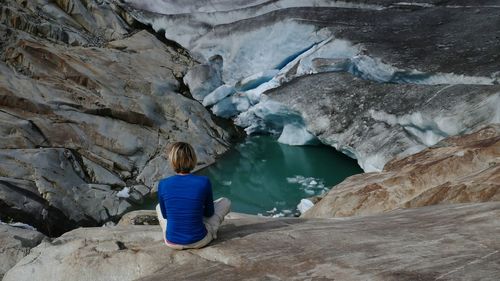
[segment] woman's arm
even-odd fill
[[[207,217],[211,217],[214,213],[214,209],[213,196],[212,189],[211,185],[210,180],[207,180],[207,184],[205,200],[204,207],[204,216]]]
[[[167,214],[165,204],[163,199],[161,195],[161,182],[159,182],[158,185],[158,191],[157,196],[161,211],[163,218],[167,219]]]

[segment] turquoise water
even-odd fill
[[[216,163],[196,173],[196,174],[208,176],[211,180],[215,199],[222,196],[229,198],[232,202],[232,211],[254,214],[271,215],[292,215],[297,213],[296,208],[301,199],[321,194],[350,175],[362,173],[356,161],[326,146],[291,146],[278,143],[273,136],[249,136],[243,142],[236,144],[234,148],[222,156]]]

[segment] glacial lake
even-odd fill
[[[264,135],[248,136],[244,141],[236,144],[214,164],[195,173],[207,176],[211,179],[215,199],[222,196],[229,198],[232,202],[232,211],[253,214],[261,214],[267,216],[290,216],[297,213],[297,205],[301,199],[306,198],[326,192],[333,186],[339,183],[349,176],[363,172],[356,161],[327,146],[291,146],[278,143],[275,137]]]

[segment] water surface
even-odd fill
[[[273,215],[281,214],[290,215],[296,212],[296,207],[301,199],[321,194],[350,175],[363,172],[356,161],[326,146],[291,146],[278,143],[273,136],[249,136],[224,155],[214,164],[196,173],[196,174],[208,176],[211,180],[215,198],[223,196],[232,200],[232,211],[252,214]]]

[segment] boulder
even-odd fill
[[[203,101],[206,96],[223,84],[221,74],[221,70],[222,64],[219,57],[216,57],[211,59],[209,63],[205,64],[201,64],[193,66],[186,74],[183,78],[184,83],[187,85],[193,98],[199,101]]]
[[[124,214],[118,223],[118,225],[124,225],[122,226],[131,225],[159,225],[158,218],[155,210],[137,210]]]
[[[46,236],[35,230],[12,226],[8,224],[0,222],[0,278],[21,259],[30,253],[30,250],[38,245]]]
[[[372,216],[337,219],[265,218],[243,218],[227,220],[221,228],[217,239],[204,249],[179,251],[173,250],[164,245],[159,226],[121,226],[106,228],[82,228],[74,230],[50,242],[42,243],[5,275],[4,281],[15,281],[32,280],[35,276],[40,280],[90,280],[94,281],[135,280],[349,280],[496,280],[499,275],[500,242],[497,236],[500,225],[500,202],[444,205],[402,210]]]
[[[485,127],[471,134],[458,137],[447,138],[436,145],[421,152],[401,159],[395,159],[387,164],[383,171],[379,173],[368,173],[352,176],[331,189],[317,204],[306,212],[302,217],[311,218],[318,218],[339,217],[379,213],[402,208],[412,208],[430,205],[475,202],[500,201],[500,125],[496,124]]]

